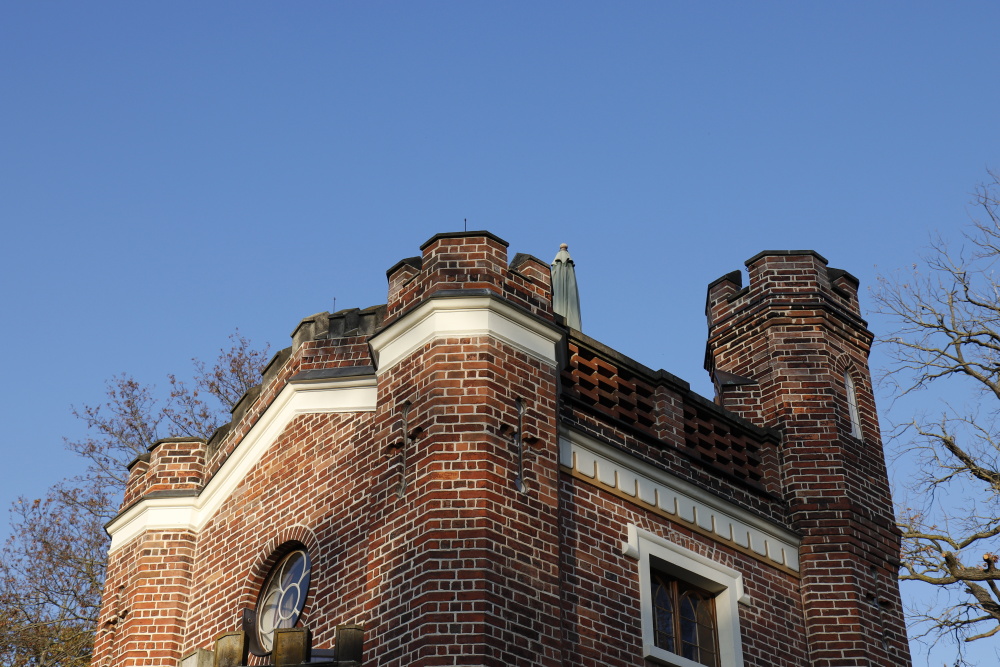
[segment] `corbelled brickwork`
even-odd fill
[[[691,581],[719,593],[712,571],[741,593],[736,616],[717,608],[733,666],[908,665],[893,572],[897,546],[866,361],[870,336],[858,314],[856,282],[812,253],[767,253],[751,260],[748,289],[732,274],[710,286],[708,364],[720,392],[715,403],[694,394],[686,383],[664,371],[654,371],[569,328],[553,313],[549,265],[527,254],[507,261],[507,243],[487,232],[440,233],[388,271],[388,304],[306,317],[225,425],[207,442],[185,439],[160,440],[132,464],[121,514],[108,526],[113,538],[94,662],[95,666],[202,665],[224,633],[216,659],[240,655],[242,611],[255,610],[268,573],[292,549],[306,549],[313,564],[299,624],[310,629],[314,656],[338,665],[337,626],[364,626],[364,666],[644,666],[654,654],[648,645],[641,567],[667,567],[677,577],[689,576],[629,543],[638,530],[665,544],[655,556],[692,564]],[[851,438],[842,374],[854,377],[864,427],[862,439]],[[249,656],[247,664],[269,664],[270,657]]]

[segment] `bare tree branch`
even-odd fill
[[[892,440],[917,462],[919,471],[909,488],[920,498],[919,507],[902,509],[898,522],[903,534],[900,579],[919,582],[948,592],[958,603],[910,615],[918,637],[953,637],[967,642],[981,640],[1000,632],[1000,571],[995,554],[1000,552],[1000,401],[1000,276],[996,272],[1000,258],[1000,174],[990,171],[990,180],[976,189],[973,202],[978,213],[958,249],[939,238],[932,242],[928,256],[908,273],[882,277],[874,295],[878,312],[896,322],[895,331],[879,342],[891,361],[880,382],[895,393],[897,403],[931,387],[950,399],[938,419],[919,416],[892,429]]]
[[[0,553],[0,664],[10,667],[85,667],[90,661],[105,574],[108,539],[103,526],[116,513],[127,477],[125,466],[152,443],[167,435],[208,437],[246,391],[257,383],[267,359],[268,347],[257,349],[238,332],[230,336],[231,348],[221,351],[212,369],[194,359],[195,378],[190,384],[169,375],[170,392],[162,401],[153,386],[143,385],[123,373],[106,382],[106,399],[102,404],[74,409],[74,414],[84,422],[89,433],[84,439],[66,442],[66,446],[88,461],[84,474],[53,486],[42,499],[20,499],[10,508],[12,534]]]

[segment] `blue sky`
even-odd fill
[[[122,371],[163,387],[167,373],[188,373],[191,357],[212,358],[233,328],[279,349],[300,318],[318,311],[384,302],[385,270],[436,232],[486,228],[509,241],[512,249],[551,260],[561,242],[569,243],[581,283],[584,331],[654,368],[664,367],[709,394],[703,361],[705,285],[763,249],[813,248],[872,286],[876,274],[912,265],[934,231],[953,238],[967,219],[968,196],[989,165],[1000,168],[996,36],[1000,5],[985,2],[925,3],[600,3],[318,3],[59,3],[43,1],[0,5],[0,273],[6,377],[0,398],[6,476],[0,503],[37,494],[80,464],[62,450],[64,438],[83,434],[69,407],[101,401],[104,379]]]

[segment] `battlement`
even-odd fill
[[[389,286],[387,310],[384,324],[389,324],[427,299],[455,290],[483,290],[499,296],[544,319],[553,320],[550,268],[548,264],[531,255],[518,253],[508,265],[507,242],[487,231],[470,231],[437,234],[421,245],[422,256],[402,259],[387,271]]]
[[[797,307],[817,306],[833,310],[856,321],[862,326],[867,326],[860,316],[858,297],[859,280],[847,271],[829,267],[827,259],[813,250],[769,250],[758,253],[745,262],[750,282],[744,287],[741,272],[737,270],[726,274],[709,284],[706,305],[706,313],[710,328],[724,323],[733,317],[749,309],[778,305],[783,308],[793,305]]]
[[[324,339],[333,340],[351,337],[361,337],[373,335],[381,326],[386,314],[386,305],[377,305],[363,309],[355,308],[343,309],[334,313],[325,312],[316,314],[303,319],[291,334],[293,341],[293,348],[297,348],[305,342]]]
[[[205,483],[205,465],[206,441],[198,438],[179,437],[159,439],[148,447],[148,451],[134,459],[128,466],[129,476],[121,507],[126,508],[139,499],[160,496],[197,494]]]

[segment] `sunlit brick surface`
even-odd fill
[[[166,498],[192,499],[229,467],[273,411],[288,384],[348,377],[378,378],[374,411],[295,413],[203,526],[193,529],[148,529],[111,552],[94,665],[171,666],[197,648],[211,649],[218,634],[238,629],[241,609],[253,607],[268,571],[289,545],[305,545],[312,559],[312,582],[300,622],[312,629],[316,649],[333,649],[337,624],[364,624],[364,664],[369,667],[458,666],[643,667],[637,561],[622,551],[630,523],[740,573],[751,603],[739,606],[744,664],[755,667],[909,665],[894,573],[898,548],[866,359],[872,337],[858,315],[856,283],[814,254],[763,254],[751,261],[749,288],[732,274],[710,285],[708,368],[718,373],[716,402],[694,395],[684,381],[644,366],[560,324],[552,311],[548,265],[523,254],[508,265],[506,243],[487,233],[439,234],[388,272],[388,305],[308,317],[293,331],[293,345],[276,356],[262,380],[234,409],[233,421],[209,441],[163,440],[131,466],[123,511]],[[589,437],[651,475],[666,475],[703,499],[803,540],[798,565],[773,558],[610,485],[560,464],[560,437]],[[556,365],[492,331],[424,337],[392,365],[379,370],[369,342],[427,301],[465,295],[497,301],[527,324],[554,332]],[[841,379],[846,371],[854,376],[865,438],[852,439]],[[524,469],[518,468],[518,400],[525,408],[520,427]],[[525,493],[514,483],[523,474]]]

